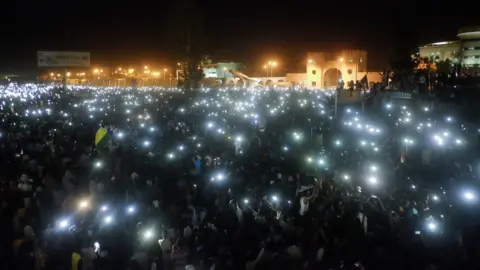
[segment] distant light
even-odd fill
[[[109,222],[110,224],[113,220],[112,216],[109,216],[105,217],[105,223],[109,224]]]
[[[69,224],[68,220],[62,220],[59,224],[61,228],[64,228],[68,226]]]
[[[473,193],[471,192],[465,192],[464,197],[468,200],[473,200],[475,197]]]
[[[144,235],[145,239],[149,239],[153,236],[153,232],[152,230],[149,230],[145,231]]]
[[[84,208],[88,207],[89,203],[87,200],[84,200],[79,203],[79,207],[83,209]]]

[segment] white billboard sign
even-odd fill
[[[90,52],[78,52],[56,51],[38,51],[38,66],[41,67],[86,67],[90,66]]]

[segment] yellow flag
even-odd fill
[[[105,128],[101,127],[97,130],[97,131],[95,135],[95,146],[97,147],[101,147],[105,146],[108,142],[109,139],[107,135],[108,135],[108,131]]]

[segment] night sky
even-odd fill
[[[319,1],[291,0],[278,1],[244,0],[237,1],[197,0],[198,10],[204,14],[205,43],[207,51],[214,55],[220,52],[223,57],[259,66],[268,58],[277,59],[294,72],[295,64],[301,61],[306,51],[316,51],[339,48],[363,48],[369,52],[369,69],[379,69],[387,65],[394,48],[456,38],[456,32],[461,25],[480,24],[474,13],[476,9],[456,6],[452,1],[372,1]],[[177,61],[170,52],[171,48],[167,36],[176,25],[169,25],[172,3],[183,0],[149,1],[37,1],[30,0],[16,1],[6,0],[0,9],[0,71],[35,70],[37,50],[72,50],[92,52],[92,64],[115,65],[121,63],[172,63]]]

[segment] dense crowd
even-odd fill
[[[335,104],[335,91],[316,91],[296,89],[251,90],[247,89],[203,89],[195,91],[157,88],[126,89],[85,87],[71,87],[67,90],[48,85],[16,85],[0,86],[1,224],[0,269],[7,269],[376,269],[478,269],[478,207],[480,194],[478,188],[478,129],[474,123],[463,123],[460,117],[440,115],[432,108],[400,103],[387,97],[367,104],[381,104],[373,108]]]

